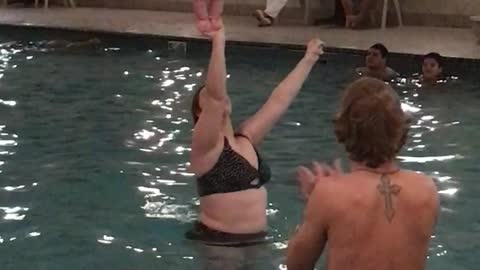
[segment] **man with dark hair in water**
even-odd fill
[[[367,52],[366,59],[366,66],[356,69],[357,73],[361,76],[365,76],[372,77],[382,80],[387,81],[394,79],[398,74],[391,68],[387,66],[387,60],[389,52],[385,46],[381,43],[377,43],[370,47]]]

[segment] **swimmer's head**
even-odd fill
[[[194,124],[196,124],[198,120],[203,108],[209,105],[206,105],[206,99],[208,98],[206,95],[206,86],[202,85],[198,87],[193,97],[191,109]],[[227,99],[225,103],[225,112],[224,116],[226,117],[230,115],[231,113],[232,108],[230,100],[231,99]]]
[[[334,120],[334,128],[337,139],[345,148],[348,153],[351,160],[365,165],[372,168],[376,168],[387,162],[392,161],[403,146],[405,144],[409,127],[409,117],[403,112],[399,98],[393,89],[387,84],[377,79],[364,77],[349,85],[344,93],[339,109]]]
[[[385,67],[386,65],[386,61],[389,53],[387,49],[383,44],[379,43],[378,43],[371,46],[367,52],[366,59],[366,65],[368,68],[375,69],[380,69]]]
[[[431,81],[437,81],[438,79],[441,75],[443,71],[443,59],[441,55],[433,52],[428,54],[423,57],[422,72],[424,80]]]

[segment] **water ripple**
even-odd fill
[[[58,250],[66,250],[64,262],[75,261],[84,250],[97,250],[102,262],[93,261],[101,268],[120,268],[138,260],[142,262],[139,268],[194,269],[198,264],[199,256],[183,238],[183,233],[198,216],[199,200],[195,188],[193,174],[188,171],[192,124],[189,110],[192,92],[202,82],[204,58],[178,59],[158,50],[146,49],[140,51],[117,43],[79,53],[67,50],[45,41],[0,43],[0,111],[0,226],[0,245],[8,247],[3,257],[20,264],[24,258],[41,257],[47,269]],[[435,179],[442,204],[438,233],[433,237],[428,259],[439,264],[461,262],[464,254],[476,254],[475,245],[478,224],[475,205],[479,190],[476,184],[478,154],[477,91],[468,92],[462,87],[452,87],[452,94],[445,91],[429,91],[417,81],[404,79],[395,86],[401,97],[402,107],[412,118],[411,135],[399,159],[406,168],[423,172]],[[348,78],[337,77],[339,66],[316,70],[312,80],[304,86],[298,102],[266,141],[261,150],[271,162],[275,180],[269,185],[270,193],[267,211],[270,236],[273,244],[263,250],[283,255],[303,207],[291,177],[291,168],[311,158],[327,158],[337,154],[332,128],[328,120],[335,108],[339,90]],[[284,58],[250,57],[243,51],[240,55],[230,54],[241,61],[229,61],[229,92],[234,103],[234,122],[243,119],[258,108],[288,69]],[[277,269],[287,269],[283,262],[268,258],[261,263],[273,263]],[[32,253],[28,247],[39,238],[42,248]],[[339,64],[355,60],[345,56],[336,56]],[[30,181],[32,173],[41,184],[38,190]],[[74,181],[84,177],[89,181]],[[149,258],[155,261],[149,266]],[[24,251],[17,255],[16,250]]]

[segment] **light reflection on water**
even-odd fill
[[[454,83],[460,78],[452,76],[447,80],[440,80],[436,90],[424,88],[419,80],[404,78],[397,86],[408,89],[400,92],[403,110],[413,116],[414,121],[412,123],[410,133],[410,140],[404,151],[399,157],[400,162],[404,164],[408,167],[423,168],[421,171],[427,174],[435,180],[438,186],[438,191],[442,205],[447,204],[451,201],[456,201],[459,194],[462,190],[462,181],[455,176],[451,175],[452,171],[446,170],[448,163],[457,162],[470,158],[463,150],[459,142],[452,143],[444,134],[455,133],[452,129],[457,129],[456,125],[462,125],[461,118],[452,117],[443,106],[452,106],[443,101],[442,103],[429,102],[428,99],[448,100],[449,98],[441,88],[445,86],[451,91],[456,87],[453,84],[448,87],[447,83]],[[440,257],[449,255],[448,247],[443,243],[448,239],[443,235],[433,235],[428,257],[429,260]],[[443,206],[441,208],[441,216],[447,219],[452,215],[456,215],[456,210]],[[441,168],[441,170],[428,171],[428,168]],[[439,222],[441,225],[442,219]],[[437,232],[440,231],[437,227]]]
[[[1,178],[7,164],[7,158],[11,158],[15,154],[15,150],[18,145],[19,136],[16,134],[9,131],[9,128],[5,122],[0,122],[0,159],[4,156],[5,160],[0,160],[0,176]],[[30,209],[26,207],[16,206],[0,206],[0,219],[10,222],[21,221],[25,219],[27,215],[26,214]],[[12,56],[20,51],[7,48],[14,43],[7,44],[1,44],[0,47],[7,47],[1,49],[0,60],[4,63],[0,64],[0,86],[5,72],[9,67],[9,63],[12,59]],[[27,191],[26,185],[8,185],[1,188],[0,193],[0,197],[7,195],[1,192],[3,191],[11,193],[15,192]],[[14,100],[5,100],[0,97],[0,109],[13,109],[18,103]],[[0,185],[7,184],[7,181],[1,181]],[[13,237],[8,240],[13,242],[17,237]],[[0,237],[0,243],[4,242],[3,238]],[[34,57],[28,56],[28,61]]]
[[[184,144],[180,144],[176,138],[189,136],[181,132],[189,132],[191,124],[188,119],[184,118],[183,114],[179,115],[175,107],[182,102],[196,84],[186,80],[191,77],[190,67],[183,66],[176,69],[166,68],[161,72],[160,85],[162,91],[170,90],[169,94],[156,97],[149,102],[152,115],[147,115],[142,124],[143,128],[134,133],[132,139],[127,139],[126,144],[130,147],[137,149],[142,152],[153,155],[158,154],[170,155],[174,154],[183,156],[192,150]],[[190,204],[181,204],[177,198],[174,187],[191,185],[192,174],[187,171],[188,163],[180,163],[174,168],[167,166],[160,166],[141,168],[145,184],[137,187],[140,192],[144,194],[145,204],[140,207],[144,210],[146,218],[163,219],[170,219],[185,223],[193,222],[197,217],[196,209]],[[166,125],[173,128],[169,130],[165,130]],[[188,83],[183,88],[176,84],[182,85]]]
[[[158,267],[158,263],[148,264],[151,258],[175,269],[194,267],[198,256],[190,243],[184,243],[183,234],[197,217],[199,201],[196,194],[193,175],[188,170],[189,162],[191,123],[189,109],[192,92],[202,83],[203,69],[192,61],[173,60],[154,49],[131,52],[121,46],[107,46],[88,54],[55,54],[55,50],[42,48],[43,44],[33,43],[24,48],[20,44],[1,46],[0,85],[8,84],[10,92],[0,92],[0,109],[5,113],[0,120],[0,226],[14,224],[22,230],[0,227],[0,245],[21,245],[22,241],[34,244],[41,240],[45,250],[54,250],[56,245],[66,249],[79,245],[80,253],[97,248],[100,257],[110,265],[116,261],[127,264],[141,257],[146,269]],[[468,127],[472,134],[478,135],[465,113],[477,112],[467,95],[453,101],[446,95],[434,95],[416,82],[409,86],[406,78],[396,86],[402,98],[402,108],[412,114],[413,119],[409,142],[399,159],[405,167],[426,173],[436,179],[442,202],[442,214],[448,222],[439,222],[440,229],[433,237],[429,253],[430,261],[455,265],[452,255],[466,249],[463,245],[456,250],[452,247],[461,236],[453,225],[459,226],[470,235],[468,208],[462,208],[466,199],[475,200],[472,173],[465,173],[476,156],[473,149],[480,147],[474,140],[468,140],[457,130]],[[300,219],[302,208],[290,170],[308,157],[328,158],[327,150],[335,148],[330,126],[305,116],[315,115],[327,119],[334,110],[338,89],[345,81],[325,82],[320,78],[330,79],[329,68],[315,70],[314,80],[305,86],[299,101],[262,147],[273,168],[274,175],[267,212],[272,243],[268,248],[279,253],[275,269],[285,269],[282,258],[293,230]],[[242,61],[233,60],[229,82],[235,112],[242,117],[254,111],[284,74],[271,68],[270,64],[260,65],[242,57]],[[22,87],[14,88],[11,76],[24,72],[31,74],[34,70],[40,73],[30,80],[13,80]],[[453,102],[459,113],[449,113],[444,107]],[[275,62],[273,66],[283,68],[284,63]],[[86,119],[72,120],[78,114]],[[77,255],[73,249],[70,259]],[[464,242],[469,242],[468,237],[463,236]]]
[[[163,77],[160,85],[163,90],[170,87],[177,90],[162,98],[155,97],[150,103],[153,108],[153,115],[163,115],[159,117],[150,117],[141,125],[149,127],[138,130],[133,135],[135,141],[129,142],[131,146],[147,154],[162,153],[168,155],[176,154],[183,156],[190,151],[188,139],[184,141],[184,145],[178,143],[179,138],[187,138],[191,127],[189,119],[179,115],[175,105],[181,102],[189,92],[177,91],[181,89],[191,91],[196,87],[197,83],[184,82],[187,78],[191,78],[195,71],[193,68],[185,67],[184,68],[172,69],[167,68],[162,71]],[[402,102],[402,108],[414,118],[411,134],[412,139],[405,151],[398,159],[408,167],[408,164],[420,165],[434,163],[446,163],[465,159],[461,152],[455,153],[453,148],[441,154],[431,150],[436,145],[428,139],[437,132],[461,124],[460,119],[446,119],[437,115],[426,105],[418,100],[423,97],[422,88],[403,91]],[[181,163],[174,169],[167,167],[156,167],[154,171],[143,172],[144,181],[146,185],[138,186],[138,190],[143,194],[146,203],[141,207],[145,212],[145,217],[164,220],[172,219],[183,223],[193,222],[197,217],[198,198],[184,205],[177,199],[178,193],[173,187],[180,185],[191,185],[193,174],[188,173],[188,164]],[[445,172],[436,172],[422,171],[434,177],[439,184],[439,194],[443,200],[455,199],[461,189],[460,182]],[[443,238],[433,235],[432,245],[429,251],[429,259],[448,255],[447,247],[442,244]],[[285,233],[272,228],[271,234],[273,238],[272,249],[285,250],[288,243],[288,238],[291,234]],[[282,216],[282,209],[279,209],[271,202],[266,212],[270,219],[275,219]],[[283,124],[287,126],[303,126],[300,122],[286,120]],[[450,213],[455,213],[454,209],[443,207],[441,212]],[[136,248],[132,246],[126,247],[136,252],[143,252],[144,248]],[[279,264],[278,268],[283,269],[285,265]],[[183,259],[194,257],[184,256]],[[161,258],[162,254],[155,257]],[[198,72],[196,76],[202,76]]]

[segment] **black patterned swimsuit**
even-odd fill
[[[264,162],[256,149],[255,150],[258,161],[258,170],[251,165],[245,158],[233,150],[230,145],[227,138],[224,138],[224,148],[213,168],[205,174],[197,179],[197,187],[199,196],[202,197],[214,194],[236,192],[251,189],[257,189],[261,187],[269,181],[271,177],[271,172],[269,166]],[[241,136],[247,138],[246,136],[238,134],[235,136]]]
[[[258,161],[258,170],[251,165],[246,159],[232,149],[226,137],[224,140],[224,147],[216,163],[212,169],[202,176],[197,179],[197,185],[198,193],[200,197],[216,194],[236,192],[251,189],[257,189],[261,187],[270,180],[271,176],[270,168],[262,159],[255,148]],[[194,227],[185,234],[186,238],[192,240],[204,242],[205,244],[214,245],[237,247],[253,245],[264,243],[267,241],[267,233],[264,231],[256,233],[242,234],[236,234],[223,232],[212,229],[198,221],[194,223]],[[239,134],[234,135],[248,138],[246,136]]]

